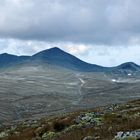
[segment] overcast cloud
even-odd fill
[[[140,51],[140,17],[139,19],[140,11],[140,0],[73,0],[67,1],[65,0],[0,0],[0,53],[6,52],[15,54],[19,55],[26,54],[26,55],[35,53],[38,51],[58,45],[57,46],[69,52],[86,61],[93,63],[110,66],[119,64],[126,61],[133,61],[140,64],[140,58],[138,54]]]

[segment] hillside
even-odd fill
[[[1,128],[0,139],[1,140],[56,140],[139,140],[140,138],[140,100],[136,100],[134,101],[128,102],[124,104],[114,104],[106,106],[96,108],[88,110],[84,110],[70,113],[61,115],[60,116],[43,118],[39,120],[26,121],[17,123],[11,126],[6,125]]]

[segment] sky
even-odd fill
[[[132,61],[140,65],[140,10],[139,6],[140,4],[140,0],[73,0],[68,1],[64,0],[0,0],[0,53],[7,53],[19,55],[31,55],[43,50],[53,47],[58,47],[70,53],[87,62],[105,66],[113,66],[118,65],[125,62]]]

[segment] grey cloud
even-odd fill
[[[128,44],[132,42],[136,39],[140,41],[140,21],[139,17],[140,9],[139,10],[140,0],[116,0],[118,1],[110,0],[71,0],[69,1],[63,0],[6,0],[0,0],[0,38],[12,38],[28,40],[58,41],[66,41],[88,43],[103,44],[107,45]]]

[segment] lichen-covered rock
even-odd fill
[[[79,116],[75,119],[75,121],[78,125],[80,123],[84,124],[85,122],[85,124],[96,125],[100,125],[102,120],[101,114],[93,112],[89,112],[91,113],[86,113]]]
[[[140,138],[140,130],[135,130],[137,131],[125,132],[118,132],[114,139],[112,140],[139,140]]]
[[[43,134],[42,137],[44,140],[52,139],[52,138],[56,136],[55,132],[47,132]]]
[[[0,138],[7,137],[8,135],[8,133],[3,131],[3,132],[0,133]]]
[[[93,136],[88,136],[84,138],[82,139],[84,140],[95,140]]]
[[[116,138],[112,140],[139,140],[137,138],[132,136],[127,136],[129,137],[121,138]]]

